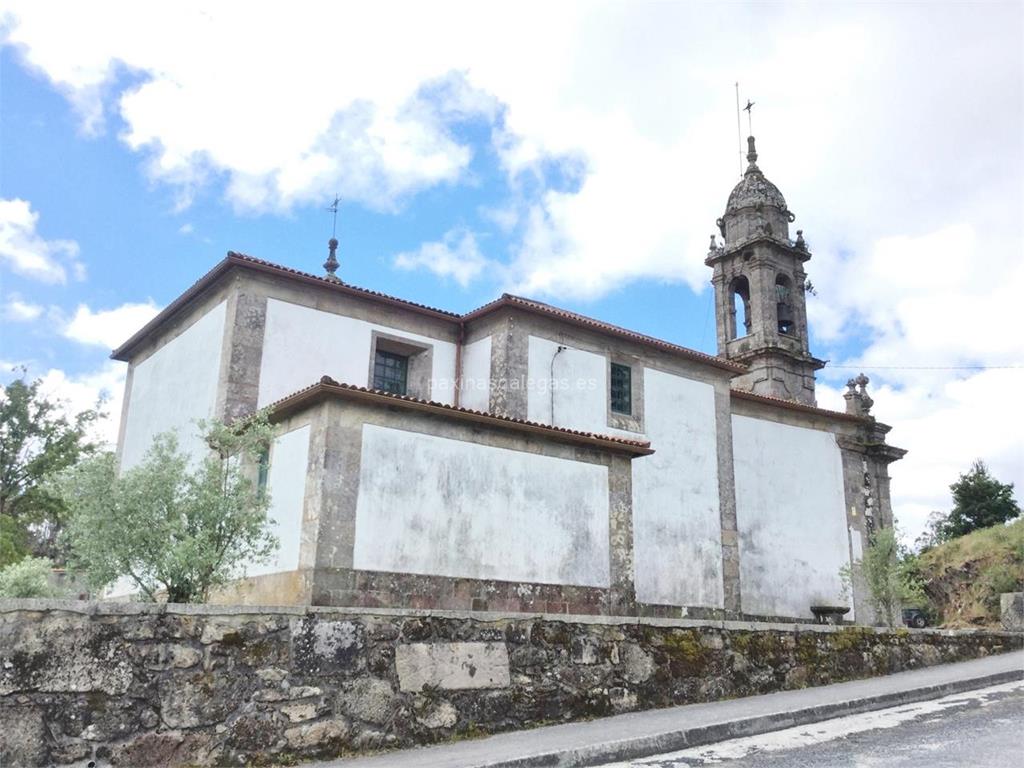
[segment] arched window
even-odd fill
[[[732,301],[730,312],[730,340],[743,336],[749,335],[751,331],[750,298],[750,291],[748,279],[744,276],[739,276],[732,281],[730,293]]]
[[[776,291],[778,334],[791,335],[795,329],[795,324],[792,303],[792,283],[786,275],[779,274],[776,278],[775,285]]]

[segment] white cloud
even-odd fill
[[[94,311],[85,304],[80,304],[72,318],[63,329],[63,334],[68,338],[84,344],[97,345],[112,349],[117,347],[152,319],[159,311],[159,307],[150,301],[146,303],[127,303],[113,309]]]
[[[179,234],[186,235],[192,234],[194,231],[194,226],[190,223],[185,223],[180,226],[178,230]]]
[[[943,500],[946,486],[977,456],[1000,468],[1022,444],[995,405],[1016,399],[1021,374],[882,369],[886,366],[950,366],[981,363],[1020,364],[1024,356],[1015,309],[1024,289],[1019,222],[1024,203],[1024,100],[1020,4],[955,5],[777,4],[740,5],[627,4],[520,3],[503,11],[491,4],[424,4],[390,5],[298,5],[285,15],[252,7],[120,4],[117,25],[101,23],[88,3],[67,4],[55,25],[52,4],[12,3],[8,41],[68,97],[88,130],[101,130],[105,113],[115,111],[125,125],[120,139],[146,157],[148,175],[177,189],[183,206],[211,179],[224,179],[228,201],[242,211],[284,211],[341,193],[343,198],[390,211],[418,189],[465,180],[474,148],[452,122],[472,115],[488,123],[510,192],[491,217],[512,233],[512,262],[500,273],[515,290],[563,298],[593,298],[640,278],[675,281],[699,291],[710,278],[702,257],[737,173],[733,82],[756,101],[754,120],[763,170],[781,187],[815,254],[807,269],[820,294],[808,308],[826,357],[863,365],[877,386],[875,413],[896,426],[891,438],[913,452],[894,466],[894,505],[909,516]],[[477,254],[455,238],[404,255],[408,264],[467,282],[479,274]],[[841,360],[856,333],[868,339],[863,356]],[[116,73],[130,73],[132,86],[117,85]]]
[[[59,368],[42,369],[33,361],[10,362],[0,360],[0,371],[3,383],[19,375],[16,369],[27,368],[27,379],[42,379],[41,392],[48,398],[59,403],[64,414],[70,418],[85,410],[96,408],[100,403],[100,411],[107,416],[97,421],[90,437],[113,450],[116,446],[123,400],[127,364],[114,361],[107,361],[95,370],[77,374],[70,374]]]
[[[395,5],[299,5],[287,14],[241,6],[119,4],[117,25],[101,24],[86,4],[69,3],[60,10],[62,25],[52,24],[52,5],[13,1],[7,39],[67,96],[91,131],[102,127],[104,113],[115,110],[124,122],[123,142],[146,155],[149,175],[176,188],[183,206],[209,180],[224,178],[228,200],[239,210],[278,211],[325,200],[338,189],[343,198],[390,211],[418,189],[465,179],[473,148],[453,123],[472,115],[491,124],[494,145],[518,199],[519,238],[509,279],[519,291],[582,298],[598,296],[636,278],[672,279],[699,289],[708,282],[702,255],[735,176],[734,80],[758,102],[754,125],[761,141],[762,167],[781,186],[821,251],[865,250],[876,236],[897,237],[968,217],[1004,247],[1020,243],[1011,223],[1021,207],[1021,8],[1011,4],[964,7],[832,5],[809,12],[804,4],[711,7],[685,4],[605,5],[596,14],[588,3],[521,3],[504,13],[494,6],[459,2],[402,5],[398,25]],[[574,169],[575,184],[551,184],[550,175],[562,160]],[[542,179],[539,193],[523,193],[523,177]],[[246,56],[250,50],[274,50],[275,56]],[[189,40],[189,56],[180,55],[180,40]]]
[[[407,270],[425,269],[440,277],[453,279],[462,287],[466,287],[489,267],[495,267],[480,251],[473,232],[465,230],[452,230],[445,235],[443,241],[426,243],[414,252],[400,253],[394,257],[393,264],[400,269]]]
[[[112,449],[116,446],[122,408],[127,364],[109,360],[96,370],[80,374],[69,374],[60,369],[52,368],[41,375],[42,383],[41,390],[49,396],[62,401],[65,412],[73,416],[83,410],[97,407],[97,403],[103,402],[99,409],[107,416],[97,422],[93,437]]]
[[[38,214],[27,200],[15,199],[0,199],[0,262],[6,262],[15,273],[46,283],[66,283],[69,267],[75,279],[84,278],[84,267],[78,260],[78,244],[70,240],[46,240],[37,233]]]
[[[825,378],[838,384],[861,368],[874,379],[875,416],[894,427],[889,441],[910,451],[906,458],[892,465],[894,511],[911,541],[919,535],[931,510],[949,511],[951,503],[948,486],[977,459],[983,459],[1000,479],[1024,489],[1024,434],[1013,426],[1013,405],[1024,386],[1024,335],[1015,332],[1019,297],[1024,294],[1024,267],[1019,248],[999,248],[990,233],[978,233],[969,222],[952,222],[932,232],[881,238],[863,252],[842,256],[825,253],[813,275],[820,295],[809,303],[811,325],[826,342],[842,343],[855,329],[868,339],[854,360],[837,359],[837,365],[851,367],[824,371]],[[839,391],[819,382],[819,403],[843,409]],[[968,366],[994,366],[989,370],[969,370]]]
[[[3,306],[3,315],[4,319],[12,322],[30,322],[40,317],[46,309],[42,306],[24,301],[18,294],[10,294],[7,301]]]
[[[1014,405],[1024,382],[1023,368],[984,371],[957,378],[950,376],[942,381],[927,380],[898,389],[890,385],[872,388],[871,393],[876,402],[873,411],[877,417],[893,426],[888,442],[909,450],[907,456],[890,466],[894,511],[909,544],[923,531],[928,514],[933,510],[948,511],[952,504],[949,486],[977,459],[982,459],[1002,482],[1014,482],[1018,500],[1024,500],[1024,442],[1015,421],[1017,414]],[[819,384],[819,404],[841,409],[842,398],[839,389]]]

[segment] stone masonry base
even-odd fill
[[[812,686],[1020,649],[1023,637],[1012,633],[921,631],[669,619],[371,609],[151,605],[30,600],[0,600],[0,765],[9,766],[81,762],[130,766],[260,764],[408,746],[629,711]]]

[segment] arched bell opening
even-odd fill
[[[730,288],[731,303],[730,308],[730,340],[743,336],[751,334],[752,322],[750,307],[750,289],[748,279],[744,276],[739,276],[732,281]]]
[[[788,276],[779,273],[776,278],[775,285],[776,293],[777,323],[778,333],[782,335],[793,335],[795,331],[795,320],[792,299],[792,282]]]

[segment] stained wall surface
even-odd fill
[[[270,298],[267,303],[266,325],[261,362],[258,403],[261,407],[313,384],[325,374],[343,383],[366,387],[369,381],[372,332],[376,331],[433,347],[432,388],[430,399],[451,404],[455,365],[455,345],[449,342],[422,336],[348,317]]]
[[[492,343],[490,335],[471,343],[463,347],[461,406],[470,409],[484,411],[488,411],[491,367],[491,349]]]
[[[719,608],[723,606],[722,565],[714,388],[708,384],[648,368],[644,372],[645,419],[654,454],[633,460],[633,491],[636,586],[638,600],[648,603]]]
[[[126,470],[140,463],[156,435],[170,431],[177,432],[180,447],[196,462],[206,455],[206,448],[195,427],[195,420],[212,418],[215,413],[227,303],[221,301],[182,333],[134,367],[121,452],[121,467]]]
[[[607,360],[605,356],[569,347],[559,352],[559,343],[540,337],[530,336],[528,342],[527,418],[532,421],[579,430],[604,434],[609,432],[607,420]]]
[[[811,604],[851,605],[844,595],[839,571],[850,562],[841,456],[835,437],[831,432],[781,424],[764,419],[733,415],[732,422],[742,599],[742,610],[750,614],[772,616],[811,617]]]
[[[305,491],[307,478],[310,429],[307,425],[281,435],[274,440],[270,452],[267,488],[270,498],[269,516],[274,522],[270,530],[279,538],[280,546],[269,562],[248,567],[246,575],[251,576],[294,570],[299,567],[299,553],[302,529]]]
[[[599,465],[367,424],[363,426],[354,552],[354,568],[443,576],[603,587],[609,586],[609,495],[607,466]]]

